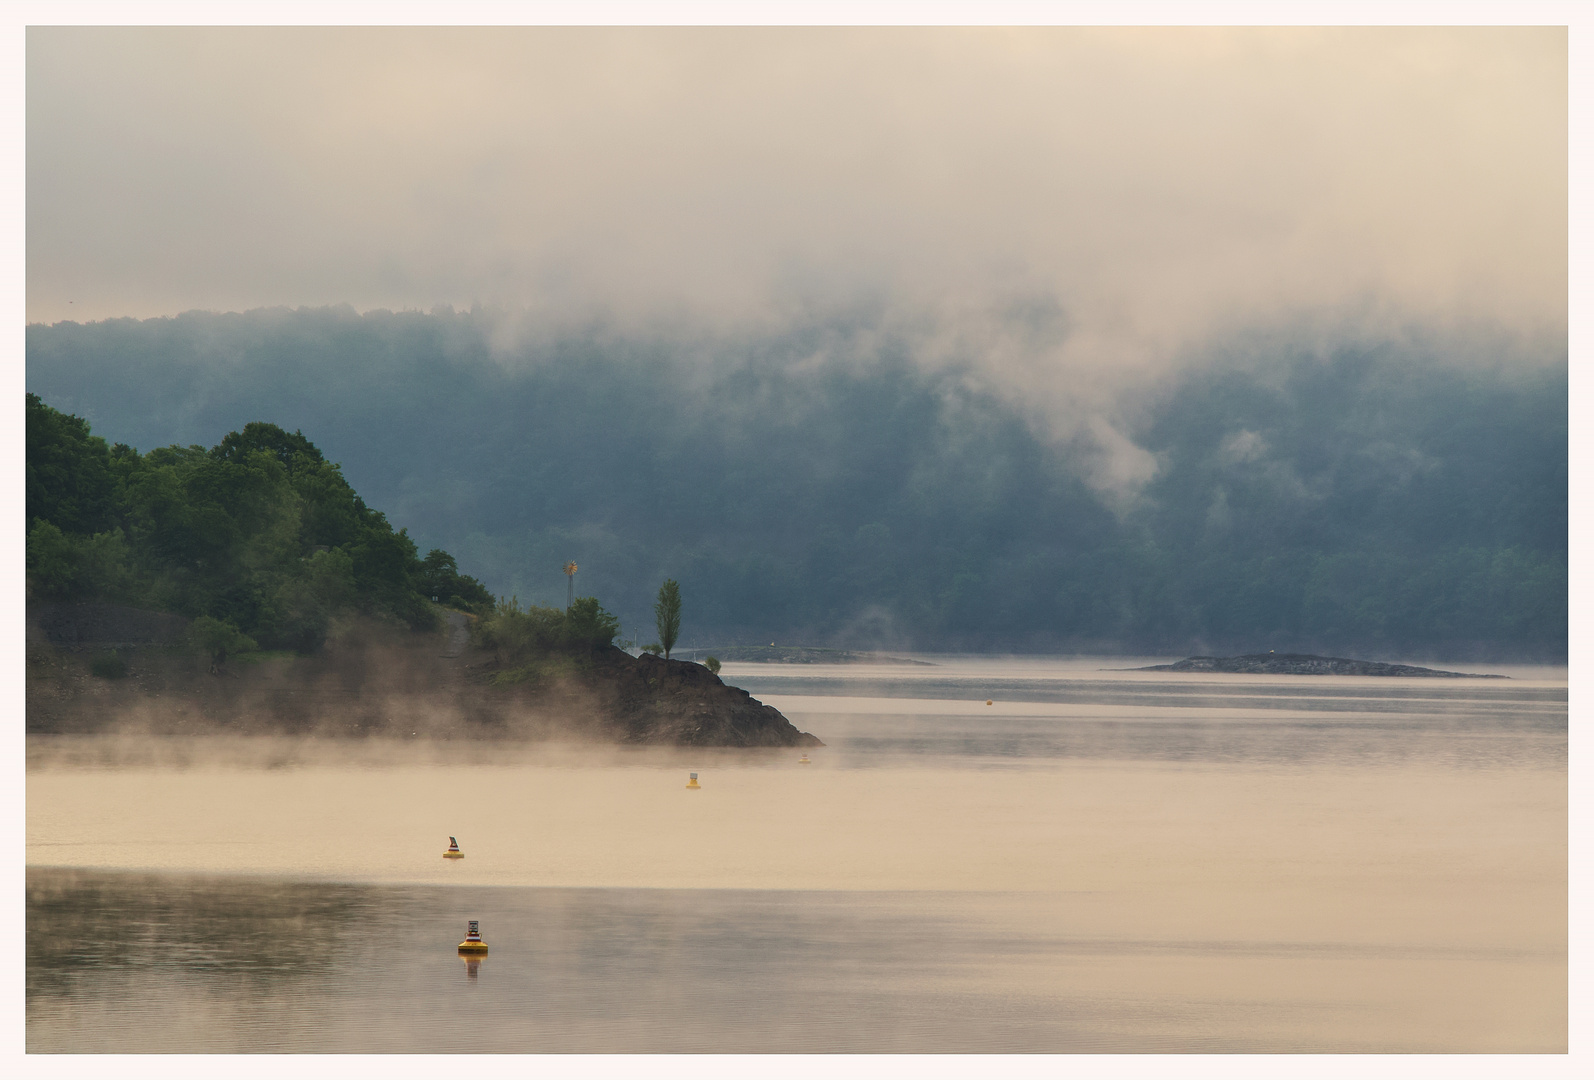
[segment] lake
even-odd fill
[[[1567,1047],[1567,669],[1484,667],[1509,681],[1195,675],[1118,671],[1156,660],[934,658],[934,666],[726,664],[722,674],[827,742],[812,751],[705,751],[379,739],[32,737],[28,740],[26,1047],[31,1052],[1029,1052],[1565,1051]],[[478,919],[491,953],[474,965],[455,953],[468,919]],[[459,837],[464,860],[442,860],[450,835]]]

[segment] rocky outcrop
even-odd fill
[[[776,747],[820,746],[824,743],[811,734],[801,732],[777,710],[754,699],[747,691],[728,685],[701,664],[644,654],[634,658],[616,648],[599,661],[595,686],[613,691],[612,721],[623,741],[703,746]]]
[[[1500,675],[1461,673],[1407,665],[1302,654],[1284,654],[1266,653],[1223,658],[1202,656],[1188,658],[1172,664],[1151,666],[1132,670],[1151,671],[1271,674],[1314,675],[1337,675],[1448,678],[1507,678]]]

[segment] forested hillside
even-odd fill
[[[26,424],[27,583],[30,600],[103,599],[196,618],[209,646],[219,653],[258,647],[315,652],[338,616],[357,613],[420,630],[436,624],[438,604],[478,612],[492,609],[492,597],[476,579],[460,574],[453,556],[434,548],[423,559],[405,529],[395,531],[382,513],[369,507],[309,439],[270,423],[251,422],[210,448],[172,445],[141,454],[126,444],[107,445],[82,418],[62,413],[29,393]]]
[[[357,313],[341,308],[32,326],[27,333],[28,389],[92,421],[96,430],[137,445],[210,440],[255,418],[311,432],[350,479],[421,543],[449,550],[494,593],[563,607],[565,560],[580,563],[579,589],[606,597],[629,630],[651,626],[650,604],[662,578],[679,580],[684,601],[681,646],[772,642],[945,650],[1307,651],[1398,659],[1563,658],[1566,646],[1567,395],[1565,354],[1528,363],[1451,362],[1439,347],[1415,344],[1278,349],[1259,362],[1216,356],[1144,387],[1114,421],[1157,465],[1149,481],[1123,491],[1092,488],[1079,443],[1053,437],[993,387],[976,362],[920,364],[910,342],[872,325],[802,324],[754,337],[635,336],[604,329],[518,338],[485,313]],[[380,586],[383,544],[404,546],[403,532],[388,540],[298,540],[345,552],[363,602],[407,615],[400,589]],[[225,608],[260,625],[294,625],[295,587]],[[106,468],[181,469],[194,450],[107,456]],[[277,459],[294,492],[326,473],[318,458],[300,480],[288,455]],[[246,568],[269,528],[249,532],[231,567]],[[110,527],[98,520],[73,526],[85,539]],[[82,567],[98,567],[94,544],[83,538]]]

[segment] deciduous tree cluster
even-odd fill
[[[395,531],[382,513],[369,507],[308,438],[269,423],[251,423],[212,446],[167,446],[141,454],[125,444],[109,446],[79,417],[62,413],[29,393],[26,419],[27,585],[30,599],[103,599],[190,616],[214,655],[255,647],[316,651],[339,615],[360,614],[418,629],[436,625],[438,605],[479,613],[492,611],[493,597],[477,580],[459,573],[455,558],[440,549],[421,557],[405,529]]]

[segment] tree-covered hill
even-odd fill
[[[422,558],[406,530],[395,531],[382,513],[368,506],[310,440],[270,423],[251,422],[210,448],[172,445],[141,454],[124,443],[108,446],[81,418],[60,412],[29,393],[26,423],[27,584],[30,600],[105,599],[212,621],[212,634],[241,635],[266,648],[315,652],[337,616],[357,613],[417,629],[435,625],[437,604],[478,611],[491,610],[492,597],[476,579],[460,574],[453,556],[437,549]]]
[[[449,549],[495,593],[564,606],[563,563],[579,562],[581,590],[611,599],[626,628],[649,627],[659,581],[678,580],[683,598],[681,647],[780,642],[937,650],[1107,650],[1229,654],[1269,649],[1414,660],[1565,657],[1567,634],[1567,372],[1564,353],[1520,363],[1454,362],[1440,345],[1417,342],[1235,349],[1147,384],[1113,420],[1157,465],[1143,486],[1106,493],[1092,486],[1085,447],[1055,437],[983,377],[979,361],[921,363],[914,340],[866,319],[801,321],[737,338],[692,333],[627,334],[611,328],[516,335],[491,313],[366,313],[334,307],[28,327],[28,388],[135,445],[208,440],[259,416],[313,433],[354,483],[425,546]]]

